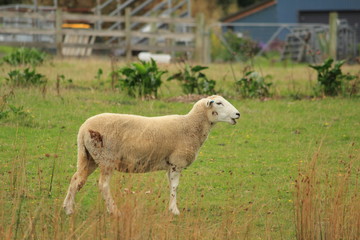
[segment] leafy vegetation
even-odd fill
[[[47,54],[34,48],[18,48],[10,54],[4,57],[3,58],[3,62],[13,66],[28,65],[30,65],[34,67],[40,65],[44,62],[47,57]]]
[[[20,87],[33,86],[37,86],[45,84],[47,81],[46,76],[42,74],[38,73],[37,73],[35,69],[31,70],[28,68],[21,70],[18,69],[8,72],[8,77],[5,78],[8,84],[13,86]]]
[[[260,98],[269,97],[270,95],[270,91],[269,91],[272,84],[271,82],[266,82],[266,79],[272,78],[269,75],[264,77],[259,73],[254,71],[249,71],[245,73],[245,74],[241,79],[236,81],[235,83],[235,87],[238,93],[240,93],[241,97],[246,98]]]
[[[135,97],[156,98],[158,97],[158,89],[162,83],[161,76],[167,72],[159,70],[157,65],[155,61],[152,59],[148,62],[142,61],[133,63],[128,67],[124,67],[118,70],[119,76],[119,82],[121,89],[125,90],[129,96]]]
[[[23,119],[27,117],[28,115],[28,113],[24,110],[24,106],[20,106],[18,107],[9,103],[9,99],[14,97],[14,93],[15,92],[11,91],[10,92],[1,96],[0,101],[0,120],[3,120],[8,118],[12,115],[15,119]]]
[[[184,69],[170,76],[167,80],[169,81],[173,80],[177,80],[180,81],[183,92],[183,93],[188,94],[195,94],[193,93],[202,94],[206,94],[208,95],[215,94],[215,89],[216,81],[208,79],[208,77],[202,72],[201,71],[209,68],[207,67],[198,65],[194,66],[191,66],[187,64],[185,64]]]
[[[344,60],[336,62],[332,68],[334,61],[332,58],[327,58],[322,65],[308,65],[317,71],[317,77],[319,88],[315,88],[315,93],[322,92],[327,96],[334,96],[338,95],[341,91],[342,87],[347,83],[343,82],[353,80],[357,77],[349,74],[343,74],[341,68],[345,62]]]

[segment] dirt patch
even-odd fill
[[[92,130],[89,130],[90,135],[91,139],[92,139],[97,142],[100,143],[100,146],[103,147],[103,139],[100,133]]]

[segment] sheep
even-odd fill
[[[147,117],[135,115],[106,113],[101,114],[91,117],[85,121],[79,129],[77,141],[78,145],[77,171],[72,177],[63,206],[67,214],[73,213],[75,196],[76,192],[82,188],[90,174],[98,167],[100,168],[99,187],[109,213],[116,215],[120,214],[110,192],[109,184],[112,173],[116,170],[121,172],[140,173],[162,170],[166,170],[170,188],[169,210],[176,215],[180,213],[177,206],[176,195],[181,171],[188,166],[196,159],[199,149],[207,138],[212,127],[218,122],[225,122],[235,125],[240,114],[237,109],[221,96],[212,96],[199,100],[187,115],[172,115],[156,117]]]

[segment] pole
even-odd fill
[[[56,44],[56,53],[58,57],[62,57],[62,12],[61,8],[57,8],[56,11],[55,17],[56,17],[55,21],[56,27],[56,34],[55,38]]]
[[[126,37],[125,42],[126,57],[126,61],[130,61],[132,56],[131,45],[131,12],[131,8],[126,8],[125,11],[125,33]]]
[[[202,63],[203,61],[203,56],[204,38],[204,28],[205,20],[203,12],[196,15],[196,24],[195,43],[195,61],[199,63]]]
[[[335,62],[337,58],[337,27],[338,13],[336,12],[331,12],[329,15],[329,28],[330,33],[329,48],[329,56],[334,59]]]

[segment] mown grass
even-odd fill
[[[291,96],[296,93],[308,96],[312,94],[312,86],[315,82],[315,73],[302,65],[266,67],[256,66],[262,73],[273,75],[275,97],[269,101],[249,100],[239,100],[232,88],[233,79],[230,65],[212,65],[206,73],[209,77],[218,81],[218,88],[240,111],[242,116],[237,125],[219,124],[214,128],[199,154],[197,161],[182,173],[179,190],[180,217],[173,217],[167,212],[168,196],[168,185],[164,172],[141,174],[130,174],[116,173],[112,180],[112,190],[123,216],[117,219],[108,215],[97,187],[98,170],[90,176],[85,186],[78,194],[76,200],[76,212],[72,217],[65,216],[61,206],[70,178],[76,169],[76,140],[77,130],[84,120],[93,115],[104,112],[130,113],[151,116],[170,114],[185,114],[191,109],[192,103],[166,102],[167,98],[181,94],[179,86],[172,82],[165,83],[161,90],[162,98],[158,100],[144,101],[131,99],[118,91],[112,91],[107,76],[111,68],[109,59],[80,60],[76,59],[54,60],[37,69],[49,79],[45,92],[39,88],[13,89],[14,94],[8,97],[8,104],[24,107],[25,115],[21,117],[11,114],[0,122],[0,239],[235,239],[308,239],[301,231],[314,235],[331,228],[327,220],[333,215],[324,215],[336,206],[356,210],[357,175],[359,170],[360,151],[360,98],[326,98],[322,99],[306,98],[296,102]],[[310,176],[309,169],[315,169],[317,174],[316,181],[311,181],[311,186],[318,186],[309,199],[315,199],[318,207],[312,208],[302,205],[306,199],[306,185],[299,185],[304,176]],[[60,74],[72,79],[73,83],[61,82],[59,95],[56,89],[56,77]],[[353,211],[342,211],[349,215],[335,219],[349,219],[359,222],[359,216]],[[337,206],[333,193],[345,189],[342,200]],[[12,90],[2,80],[0,97]],[[235,73],[239,78],[244,66],[234,63]],[[100,81],[95,76],[98,68],[102,68],[105,74]],[[315,230],[304,227],[307,220],[316,226]],[[356,73],[357,67],[347,66],[345,71]],[[160,66],[176,72],[177,65]],[[10,68],[3,65],[1,73],[4,77]],[[316,168],[314,166],[314,154],[316,154]]]

